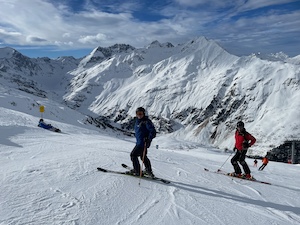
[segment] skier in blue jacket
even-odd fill
[[[39,122],[38,126],[42,128],[56,132],[61,132],[60,129],[54,127],[50,124],[46,124],[43,119],[40,119]]]
[[[46,124],[43,119],[40,119],[39,122],[38,126],[45,129],[51,129],[52,127],[52,125],[50,124]]]
[[[136,119],[134,129],[135,129],[136,145],[132,151],[130,155],[133,164],[133,168],[134,168],[130,173],[134,175],[139,176],[141,171],[140,170],[140,164],[138,158],[139,157],[141,158],[145,166],[145,174],[146,174],[153,177],[154,176],[152,171],[150,159],[147,156],[147,148],[149,148],[151,144],[152,140],[156,135],[156,131],[154,126],[151,120],[147,117],[145,113],[145,109],[141,107],[139,107],[136,111]]]

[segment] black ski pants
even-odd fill
[[[236,152],[234,156],[233,157],[232,156],[231,163],[233,166],[236,174],[241,174],[242,172],[240,167],[238,163],[239,162],[242,166],[245,173],[246,174],[250,174],[251,172],[248,165],[247,164],[245,160],[246,155],[247,151],[248,150],[241,150],[243,151],[236,150]]]
[[[140,174],[140,164],[138,158],[139,156],[143,161],[143,157],[144,147],[138,146],[136,145],[132,151],[130,155],[132,163],[133,163],[133,167],[136,173],[139,174]],[[151,163],[148,157],[147,156],[147,149],[145,149],[144,161],[145,169],[148,171],[152,171],[151,164]]]
[[[263,164],[260,168],[259,166],[259,170],[262,171],[267,165],[268,164]]]

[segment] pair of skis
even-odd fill
[[[258,180],[252,177],[253,178],[240,177],[236,177],[229,174],[231,173],[227,173],[221,170],[216,171],[212,171],[206,168],[203,169],[208,172],[209,172],[223,175],[232,177],[233,178],[241,179],[250,181],[259,183],[264,184],[271,185],[271,183],[263,181]]]
[[[216,171],[212,171],[206,168],[204,168],[205,171],[218,174],[233,177],[231,178],[241,179],[253,182],[264,184],[271,185],[271,183],[263,181],[257,180],[254,178],[249,179],[244,177],[239,177],[231,176],[230,174],[220,170]],[[136,177],[137,178],[139,178],[141,176],[135,176],[131,174],[129,174],[125,172],[115,171],[106,169],[99,167],[98,166],[97,170],[103,172],[110,173],[119,174]],[[169,185],[170,181],[157,177],[152,177],[146,175],[146,174],[141,177],[141,178],[143,179],[147,179],[154,180],[162,182]],[[122,167],[128,170],[128,171],[133,169],[125,164],[122,164]]]
[[[109,173],[120,174],[124,175],[131,176],[139,178],[141,177],[140,176],[136,176],[131,174],[129,174],[125,172],[115,171],[106,169],[99,167],[98,166],[97,170],[103,172]],[[170,181],[154,176],[154,177],[149,176],[145,174],[140,178],[144,179],[147,179],[154,180],[162,182],[169,185]],[[122,164],[122,167],[128,170],[129,172],[132,168],[126,165],[127,164]]]

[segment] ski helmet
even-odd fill
[[[237,127],[241,127],[244,128],[244,123],[241,121],[240,120],[237,124]]]
[[[139,112],[143,112],[144,116],[145,114],[145,109],[143,107],[139,107],[136,109],[136,113]]]

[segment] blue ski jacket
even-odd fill
[[[39,122],[39,125],[38,126],[45,129],[51,129],[53,126],[51,124],[47,124],[43,122]]]
[[[142,117],[144,118],[138,119],[137,117],[134,128],[135,129],[136,145],[140,147],[144,147],[146,140],[148,143],[148,148],[153,138],[155,138],[156,135],[156,131],[154,126],[151,120],[146,116]]]

